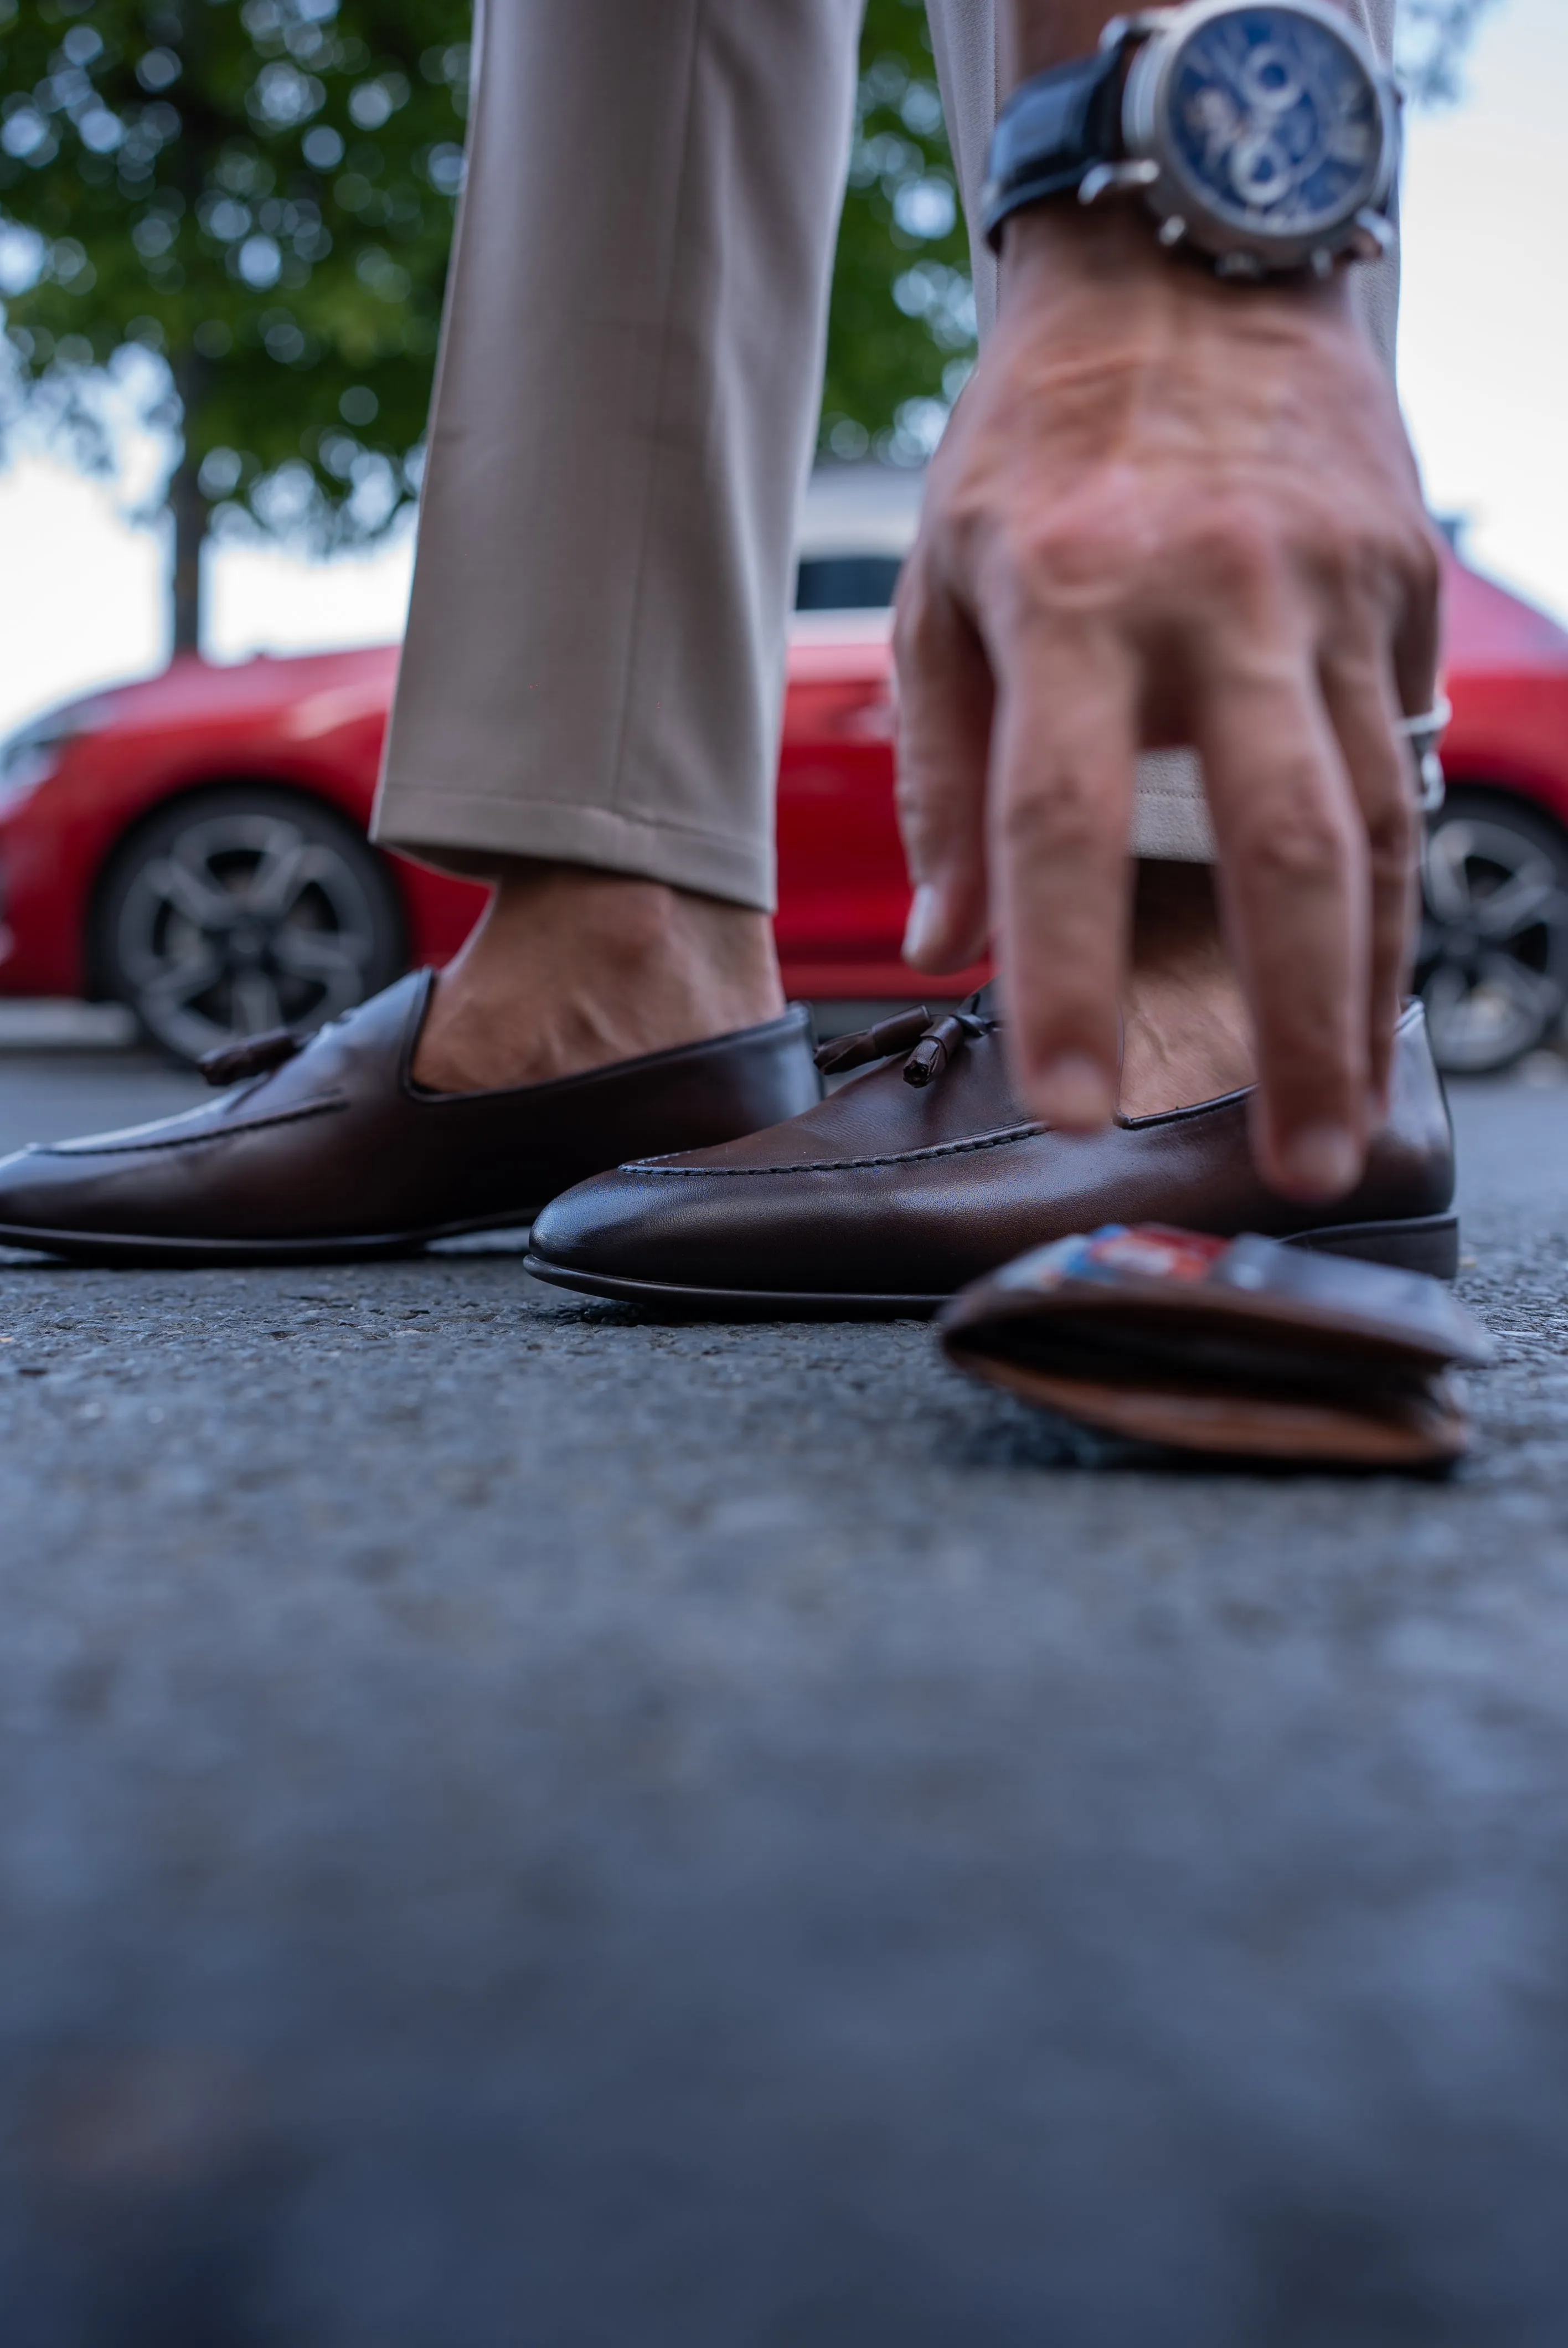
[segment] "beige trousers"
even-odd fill
[[[437,371],[411,609],[374,830],[382,842],[470,871],[502,855],[559,860],[640,875],[769,911],[774,903],[773,805],[796,518],[816,431],[828,289],[854,114],[859,0],[480,0],[467,168]],[[963,196],[972,222],[997,98],[992,0],[928,0],[932,38]],[[1195,760],[1177,752],[1142,762],[1133,845],[1142,855],[1202,860],[1213,854]],[[1370,330],[1391,366],[1398,278],[1391,266],[1358,273]],[[1349,0],[1388,55],[1395,0]],[[995,310],[995,270],[983,245],[974,254],[982,334]]]

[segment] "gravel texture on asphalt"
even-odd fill
[[[0,2334],[11,2348],[1558,2348],[1568,2333],[1568,1090],[1466,1089],[1468,1299],[1499,1335],[1501,1366],[1472,1387],[1483,1443],[1448,1482],[1225,1474],[1127,1464],[945,1369],[920,1324],[668,1325],[538,1288],[504,1248],[361,1270],[113,1274],[5,1258],[0,1284]],[[101,1122],[90,1076],[54,1067],[82,1127]]]

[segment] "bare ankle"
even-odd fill
[[[692,1042],[774,1017],[784,1007],[770,918],[764,913],[632,876],[519,861],[504,869],[482,921],[438,981],[415,1058],[415,1078],[435,1089],[460,1091],[539,1081]]]
[[[1123,1054],[1121,1108],[1125,1117],[1154,1115],[1240,1088],[1254,1079],[1250,1017],[1223,937],[1211,870],[1205,866],[1143,863],[1139,866],[1134,905],[1132,956],[1123,1003]]]

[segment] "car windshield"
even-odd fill
[[[0,797],[11,798],[31,788],[51,770],[61,746],[98,721],[111,705],[107,695],[96,695],[63,705],[40,716],[0,741]]]

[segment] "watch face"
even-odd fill
[[[1165,90],[1166,134],[1172,160],[1207,210],[1256,237],[1307,239],[1348,221],[1372,197],[1381,176],[1385,127],[1378,90],[1356,53],[1325,24],[1287,5],[1242,5],[1208,18],[1187,37],[1172,61]]]

